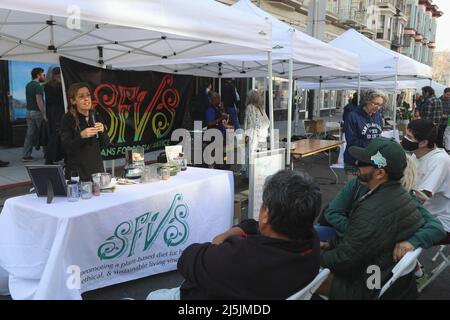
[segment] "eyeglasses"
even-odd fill
[[[374,106],[378,107],[382,107],[384,104],[383,103],[379,104],[381,103],[376,103],[371,101],[370,103]]]

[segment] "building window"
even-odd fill
[[[388,40],[392,40],[392,30],[393,18],[391,17],[388,18],[387,33],[387,38]]]
[[[379,18],[377,29],[377,39],[382,39],[384,38],[385,20],[385,15],[380,15]]]

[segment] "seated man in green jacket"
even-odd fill
[[[353,147],[349,150],[352,156],[358,160],[358,178],[370,191],[365,194],[354,203],[348,216],[348,220],[345,232],[342,237],[330,242],[322,253],[322,265],[330,269],[333,275],[329,295],[330,299],[373,299],[377,297],[380,288],[370,289],[366,281],[373,274],[367,270],[372,266],[377,266],[380,270],[381,286],[387,281],[395,264],[392,253],[396,244],[412,237],[424,224],[424,220],[417,209],[415,201],[400,184],[406,164],[406,155],[401,146],[393,140],[384,138],[378,138],[371,141],[366,148]],[[417,298],[417,289],[413,273],[401,278],[382,296],[389,299]]]
[[[356,178],[348,182],[344,187],[329,204],[324,211],[320,223],[324,225],[330,225],[335,231],[338,238],[342,237],[347,229],[348,220],[348,216],[358,199],[365,195],[370,190]],[[419,247],[427,249],[439,242],[446,234],[444,229],[439,220],[430,214],[414,196],[411,192],[410,192],[425,223],[420,229],[407,240],[397,244],[393,253],[395,262],[400,260],[406,252],[411,251]]]

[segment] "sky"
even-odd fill
[[[444,12],[443,16],[437,19],[436,47],[435,51],[450,51],[450,37],[448,33],[450,29],[450,0],[434,0],[432,3],[438,5],[440,11]]]

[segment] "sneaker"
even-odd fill
[[[31,156],[25,156],[27,157],[23,157],[22,160],[24,162],[29,162],[34,160],[35,159]]]
[[[417,288],[419,288],[423,286],[428,280],[429,278],[428,276],[424,271],[421,277],[420,275],[420,277],[416,276],[416,282]]]
[[[0,167],[5,167],[9,165],[9,162],[5,161],[1,161],[0,159]]]

